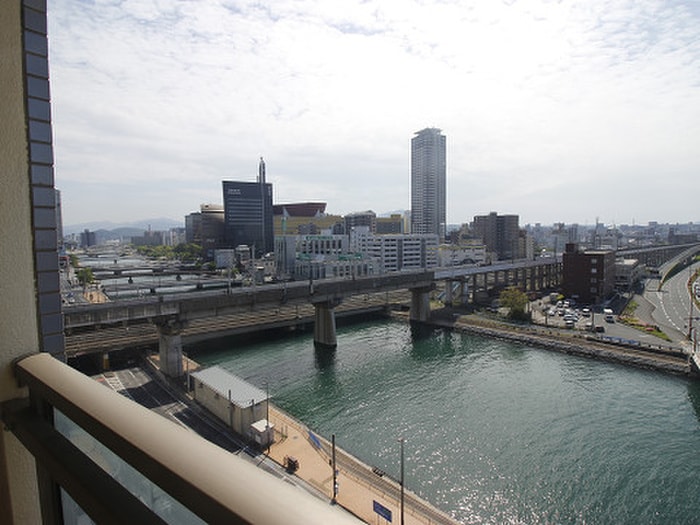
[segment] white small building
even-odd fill
[[[237,433],[255,442],[262,448],[266,447],[274,441],[274,428],[268,419],[268,397],[265,392],[218,366],[212,366],[191,374],[194,399],[225,423]]]
[[[444,244],[439,246],[438,253],[438,265],[441,267],[449,267],[471,265],[482,265],[487,263],[488,257],[486,246],[482,244],[476,245],[469,245],[465,246],[450,244]]]
[[[645,265],[640,264],[637,259],[628,259],[618,258],[615,263],[615,288],[619,291],[627,291],[632,289],[643,277],[646,271]]]

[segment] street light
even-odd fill
[[[402,437],[398,439],[400,446],[400,521],[401,525],[404,525],[404,446],[405,438]]]

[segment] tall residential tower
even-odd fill
[[[411,232],[421,234],[438,234],[440,241],[444,241],[446,230],[446,138],[438,128],[427,128],[417,132],[411,141]]]

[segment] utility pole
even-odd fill
[[[404,525],[405,521],[404,520],[404,462],[404,444],[405,440],[402,436],[398,441],[400,442],[400,524]]]
[[[337,474],[336,455],[335,434],[332,434],[332,458],[333,480],[333,486],[332,503],[335,505],[338,492]]]

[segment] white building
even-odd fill
[[[268,394],[218,366],[213,366],[191,374],[192,382],[192,394],[195,400],[201,404],[237,433],[255,442],[261,447],[265,447],[274,441],[274,429],[268,418]]]
[[[350,237],[350,246],[351,250],[376,260],[379,268],[379,273],[383,273],[414,269],[434,268],[438,266],[438,234],[405,234],[373,235],[366,231],[355,231]]]
[[[372,275],[376,272],[376,262],[361,253],[350,253],[348,235],[321,235],[280,236],[275,238],[275,259],[277,267],[277,273],[280,278],[293,278],[298,280],[331,278],[338,277],[358,277]]]
[[[480,265],[487,264],[489,260],[487,249],[485,245],[470,245],[464,246],[449,244],[444,244],[439,246],[438,253],[438,266],[443,267],[463,266],[471,264],[476,265]]]

